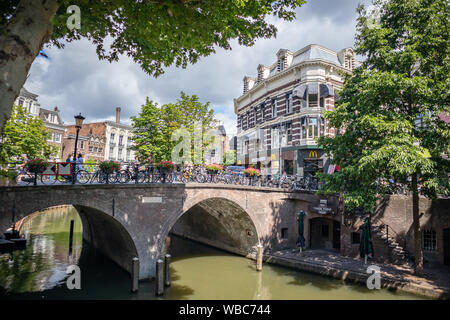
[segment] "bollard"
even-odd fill
[[[135,256],[132,260],[132,266],[131,281],[132,279],[131,287],[131,291],[133,292],[137,292],[139,287],[139,259],[136,257]]]
[[[170,254],[166,254],[165,257],[165,286],[168,287],[171,285],[170,265],[171,256]]]
[[[156,262],[156,295],[159,296],[163,295],[164,291],[164,275],[163,264],[163,260],[159,259]]]
[[[261,271],[262,270],[263,254],[263,246],[260,244],[258,244],[257,247],[256,265],[256,269],[257,271]]]
[[[69,255],[73,254],[72,253],[73,237],[74,222],[73,218],[70,222],[70,227],[69,244]]]

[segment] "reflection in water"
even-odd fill
[[[385,290],[369,290],[362,286],[311,274],[265,264],[262,272],[256,272],[254,261],[174,236],[172,236],[170,251],[173,257],[171,266],[172,286],[166,289],[163,297],[155,297],[154,281],[145,281],[140,283],[138,293],[130,294],[131,282],[129,274],[87,244],[82,242],[81,222],[74,207],[50,209],[36,215],[25,223],[22,230],[29,239],[26,250],[14,252],[14,261],[8,261],[7,255],[0,263],[0,285],[4,288],[3,299],[144,299],[368,299],[416,299],[421,297],[405,294],[399,294]],[[81,273],[81,290],[68,290],[65,284],[65,268],[72,263],[67,259],[70,219],[75,219],[74,248],[74,261],[80,265]]]
[[[6,291],[19,293],[28,292],[41,291],[52,288],[62,283],[66,277],[66,269],[68,265],[77,263],[81,252],[82,242],[82,230],[81,221],[76,211],[73,207],[59,207],[40,212],[34,215],[24,222],[20,230],[27,240],[27,245],[25,250],[21,250],[13,252],[13,258],[11,261],[7,255],[3,256],[0,265],[0,284]],[[72,255],[68,257],[69,245],[69,235],[70,221],[74,219],[73,251]]]

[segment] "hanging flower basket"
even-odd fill
[[[209,164],[211,165],[207,165],[206,168],[208,174],[217,174],[222,171],[223,171],[223,166],[216,164]]]
[[[261,175],[260,170],[253,168],[248,168],[244,170],[243,171],[243,172],[246,176],[251,177],[256,177]]]
[[[114,173],[112,172],[118,171],[120,167],[119,163],[112,161],[104,161],[99,164],[100,171],[101,169],[103,173],[108,175]]]
[[[37,174],[40,174],[44,172],[48,165],[47,161],[44,160],[39,158],[35,158],[37,159],[32,159],[27,161],[25,165],[26,168],[29,172]]]

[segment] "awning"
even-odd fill
[[[316,83],[303,84],[296,87],[293,91],[293,95],[302,99],[306,99],[306,94],[318,94],[319,88],[320,87],[320,96],[323,97],[334,96],[334,89],[331,85],[325,84],[321,84],[319,85],[316,81]]]
[[[332,86],[325,84],[320,84],[320,96],[323,97],[334,96],[334,88]]]

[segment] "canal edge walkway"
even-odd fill
[[[381,287],[392,290],[396,290],[428,297],[436,299],[450,299],[450,273],[445,274],[445,279],[442,278],[443,274],[436,274],[427,277],[420,278],[412,274],[412,269],[406,266],[396,266],[371,262],[364,266],[361,260],[343,256],[323,250],[311,250],[300,253],[296,250],[282,250],[264,254],[264,262],[290,268],[318,274],[337,279],[366,285],[366,281],[370,274],[366,273],[366,268],[372,264],[380,267],[381,279]],[[425,270],[427,274],[430,275],[429,270]]]

